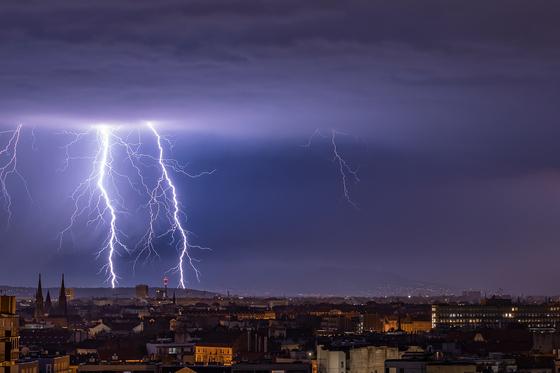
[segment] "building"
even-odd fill
[[[195,363],[205,365],[216,365],[231,366],[233,362],[233,345],[222,344],[203,343],[195,345]]]
[[[61,285],[59,293],[57,312],[57,314],[65,316],[67,316],[68,312],[67,307],[67,297],[64,280],[64,274],[62,274]]]
[[[24,361],[18,361],[17,366],[17,373],[39,373],[39,365],[37,360],[26,360]]]
[[[320,329],[316,332],[321,335],[333,335],[341,333],[355,333],[359,334],[363,333],[364,329],[364,324],[362,315],[359,314],[354,316],[343,315],[337,316],[323,316],[321,319]]]
[[[382,332],[383,330],[383,324],[384,318],[380,315],[376,313],[367,313],[363,315],[363,327],[365,332]]]
[[[47,291],[47,294],[46,299],[44,305],[44,312],[45,314],[49,314],[52,311],[53,307],[51,298],[50,293],[50,291]]]
[[[538,331],[554,331],[560,324],[560,304],[553,303],[535,304],[514,304],[510,299],[499,299],[494,298],[485,300],[482,304],[437,304],[432,306],[432,328],[444,329],[459,328],[466,329],[489,328],[505,328],[512,325],[522,325],[531,330]]]
[[[39,274],[38,286],[37,289],[35,299],[35,311],[34,315],[37,320],[43,317],[45,312],[44,309],[44,302],[43,295],[41,278],[41,274]]]
[[[19,318],[16,313],[16,298],[13,296],[0,296],[0,372],[7,372],[16,371],[17,373],[16,363],[19,358]]]
[[[165,363],[178,362],[189,364],[195,364],[194,351],[194,343],[177,343],[169,341],[159,341],[155,343],[147,343],[146,348],[150,359],[156,361],[161,361]]]
[[[16,313],[16,298],[13,296],[0,296],[0,373],[39,373],[39,367],[37,361],[19,361],[19,317]]]
[[[355,373],[383,373],[385,370],[385,361],[389,359],[401,359],[402,354],[397,347],[378,346],[366,346],[368,347],[354,348],[349,351],[349,356],[350,358],[349,363],[350,372]]]
[[[144,284],[140,284],[135,286],[135,292],[136,298],[143,299],[147,299],[149,295],[149,289],[148,285]]]
[[[70,359],[69,355],[57,355],[55,356],[42,356],[38,359],[39,369],[41,373],[71,373],[70,364]]]
[[[332,351],[325,349],[320,344],[317,348],[317,369],[318,373],[346,373],[347,369],[347,361],[345,352],[336,350]]]
[[[415,319],[408,317],[401,320],[400,325],[401,330],[407,333],[413,333],[411,334],[428,332],[431,330],[432,326],[431,320],[421,320]]]

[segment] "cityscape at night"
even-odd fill
[[[421,1],[399,0],[28,0],[0,0],[0,373],[560,373],[560,83],[560,4],[557,0]]]

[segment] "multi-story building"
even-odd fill
[[[231,366],[233,361],[233,345],[222,344],[204,343],[202,344],[197,344],[195,347],[195,363],[205,365],[216,365]]]
[[[15,365],[19,357],[19,318],[16,312],[16,298],[13,296],[0,296],[0,366],[5,368]],[[9,367],[8,369],[3,369],[3,371],[9,371]]]
[[[376,313],[367,313],[363,315],[363,327],[365,332],[382,332],[383,330],[384,322],[383,324],[384,319],[382,316]]]
[[[318,345],[317,348],[317,365],[318,373],[347,373],[347,360],[345,351],[323,349],[323,346]]]
[[[383,373],[385,370],[385,361],[388,359],[400,359],[403,353],[396,347],[380,346],[372,346],[358,347],[341,350],[335,349],[331,350],[327,349],[322,346],[317,346],[317,363],[318,373]]]
[[[551,303],[539,304],[515,304],[506,299],[489,299],[479,304],[438,304],[432,306],[432,327],[441,329],[458,328],[468,329],[485,328],[502,328],[517,324],[525,326],[531,330],[535,330],[544,331],[548,330],[553,331],[560,325],[560,305]]]
[[[384,366],[386,359],[399,359],[402,355],[402,354],[397,347],[377,346],[368,346],[366,347],[354,348],[349,351],[349,367],[351,373],[382,373],[385,371]]]
[[[22,361],[19,360],[19,317],[16,313],[16,298],[13,296],[0,296],[0,373],[39,373],[39,367],[36,360]]]
[[[184,363],[191,364],[195,364],[194,353],[194,343],[178,343],[167,340],[164,341],[158,341],[155,343],[147,343],[146,347],[150,359],[156,361],[161,361],[165,363],[174,362],[178,361]]]
[[[38,359],[39,367],[41,373],[71,373],[70,364],[70,359],[69,355],[57,355],[55,356],[42,356]]]
[[[430,320],[418,320],[408,317],[401,320],[400,325],[401,330],[407,333],[413,333],[411,334],[418,333],[428,332],[432,329],[432,324]]]

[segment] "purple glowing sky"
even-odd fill
[[[156,119],[176,141],[175,156],[199,169],[219,169],[214,177],[181,185],[194,232],[216,251],[202,256],[203,288],[255,292],[326,292],[345,279],[336,292],[368,292],[368,285],[387,281],[404,285],[419,281],[456,287],[503,288],[518,292],[556,293],[556,264],[560,257],[560,185],[557,169],[560,165],[560,51],[560,3],[549,1],[503,1],[451,3],[443,0],[430,0],[417,4],[405,1],[294,1],[288,0],[174,1],[58,1],[4,2],[0,16],[0,126],[11,129],[18,123],[37,130],[39,151],[22,156],[22,168],[34,194],[34,208],[21,195],[14,225],[5,235],[1,251],[6,257],[23,266],[29,252],[44,255],[44,264],[35,263],[19,274],[0,275],[0,283],[34,283],[36,271],[55,272],[65,270],[79,286],[99,282],[94,269],[80,264],[90,247],[57,252],[49,237],[69,211],[64,201],[80,174],[58,175],[61,139],[54,132],[64,128],[82,128],[98,122],[132,125]],[[341,196],[340,185],[327,142],[319,141],[309,150],[301,147],[316,128],[335,128],[350,135],[341,138],[340,148],[360,171],[362,182],[352,190],[361,210],[350,209]],[[130,279],[128,283],[158,281],[163,265]],[[26,234],[31,228],[38,233],[31,238]]]

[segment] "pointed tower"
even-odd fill
[[[47,294],[44,306],[44,311],[47,315],[48,314],[51,312],[52,308],[52,303],[50,293],[50,291],[47,291]]]
[[[176,304],[176,296],[175,291],[173,292],[172,303],[175,304]]]
[[[41,274],[39,274],[39,277],[37,290],[35,300],[36,301],[35,308],[35,318],[38,319],[44,316],[44,306],[42,288],[41,278]]]
[[[60,315],[67,316],[67,302],[65,285],[64,280],[64,274],[62,274],[62,278],[59,296],[58,301],[58,310],[57,310]]]

